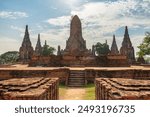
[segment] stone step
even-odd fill
[[[72,70],[69,72],[84,72],[84,70]]]
[[[84,79],[86,77],[80,76],[70,76],[69,80],[70,79],[72,78],[75,79]]]
[[[68,85],[84,85],[86,83],[71,83]]]
[[[67,80],[86,80],[83,78],[70,78]]]
[[[71,77],[68,79],[84,79],[84,77]]]
[[[86,66],[79,63],[78,63],[74,65],[70,65],[70,67],[84,67]]]
[[[85,82],[84,81],[80,82],[82,81],[75,81],[77,82],[71,81],[69,81],[69,84],[75,84],[73,83],[80,84],[85,84]]]
[[[85,80],[85,78],[74,78],[76,77],[72,78],[74,77],[67,79],[69,80]]]
[[[84,70],[72,70],[69,72],[73,73],[71,72],[79,72],[77,73],[81,72],[80,73],[82,72],[83,74]]]
[[[86,75],[83,73],[70,73],[70,75]]]
[[[70,76],[83,76],[84,78],[85,74],[70,74]]]
[[[68,85],[68,87],[84,87],[86,85]]]
[[[70,73],[70,75],[86,75],[83,73]]]
[[[68,80],[68,86],[73,87],[80,87],[85,85],[85,72],[83,71],[75,70],[71,70],[70,72],[70,76]]]
[[[86,83],[82,82],[69,82],[69,85],[78,84],[82,85]]]
[[[75,75],[79,75],[84,76],[86,74],[82,73],[70,73],[70,76]]]
[[[70,76],[69,80],[70,79],[84,79],[84,77],[78,76],[80,77],[74,76]]]

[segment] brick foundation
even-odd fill
[[[59,79],[57,78],[20,78],[18,79],[13,79],[0,81],[0,99],[5,100],[55,100],[59,99]]]
[[[96,88],[96,99],[99,100],[150,100],[150,80],[143,80],[120,78],[99,78],[97,79],[96,80],[96,84],[95,82]]]

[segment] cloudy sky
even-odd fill
[[[36,43],[38,33],[42,34],[41,35],[41,41],[43,45],[45,39],[48,43],[48,44],[53,47],[57,48],[57,45],[61,45],[62,48],[65,48],[66,42],[69,36],[69,31],[71,16],[76,15],[76,14],[80,17],[82,24],[83,32],[83,36],[87,43],[87,47],[90,48],[94,44],[98,42],[105,42],[106,39],[111,46],[113,34],[115,34],[117,43],[119,48],[120,48],[124,33],[124,27],[127,25],[129,29],[129,32],[132,43],[136,51],[138,51],[137,47],[142,41],[145,35],[145,32],[150,31],[150,0],[0,0],[0,54],[12,50],[18,50],[22,42],[24,34],[25,26],[27,23],[29,26],[30,37],[34,48]]]

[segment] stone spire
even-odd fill
[[[105,40],[106,45],[107,44],[107,40]]]
[[[61,49],[60,45],[58,45],[58,49],[57,54],[58,56],[61,55]]]
[[[67,55],[80,56],[81,54],[81,56],[86,53],[88,53],[88,50],[86,48],[86,41],[83,39],[82,34],[82,29],[81,22],[78,16],[76,15],[72,18],[71,22],[70,31],[70,36],[69,38],[66,42],[66,47],[64,51],[64,54]]]
[[[125,29],[124,40],[123,38],[122,47],[120,49],[120,54],[123,55],[127,56],[127,58],[129,62],[129,64],[133,64],[135,61],[134,49],[131,42],[128,31],[128,27],[126,25]]]
[[[42,52],[42,48],[40,38],[40,34],[38,34],[38,38],[37,43],[35,49],[35,55],[39,56],[39,54],[40,56]]]
[[[92,55],[95,56],[95,46],[93,44],[92,49]]]
[[[115,35],[113,35],[113,40],[111,48],[111,53],[112,55],[116,55],[119,54],[118,48],[116,42]]]
[[[23,37],[22,47],[24,43],[26,45],[27,43],[30,47],[31,45],[31,43],[28,30],[28,25],[26,25],[24,38]]]
[[[31,43],[29,34],[28,29],[28,25],[26,25],[25,34],[23,40],[22,45],[19,50],[19,55],[20,61],[25,62],[29,62],[29,60],[30,60],[32,56],[34,51],[33,50],[32,44]]]
[[[72,36],[76,34],[79,34],[77,35],[82,36],[82,29],[81,22],[78,16],[76,14],[72,19],[71,23],[70,32],[70,36]]]
[[[45,39],[45,44],[43,45],[47,45],[47,41]]]
[[[125,46],[130,48],[132,45],[132,43],[131,43],[128,31],[128,27],[126,26],[125,28],[125,32],[123,41],[122,45],[126,45]]]

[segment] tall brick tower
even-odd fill
[[[36,56],[40,56],[42,52],[42,48],[40,38],[40,34],[38,34],[38,38],[37,43],[35,49],[35,54]]]
[[[122,47],[120,49],[120,54],[123,55],[127,56],[127,57],[129,64],[133,64],[135,61],[134,49],[131,42],[128,31],[128,27],[126,25],[125,29],[124,40],[123,38]]]
[[[29,62],[32,56],[34,51],[30,40],[28,29],[28,25],[26,25],[25,34],[23,40],[22,45],[19,50],[19,57],[20,61],[24,63]]]
[[[91,54],[86,47],[86,41],[83,39],[82,34],[82,25],[80,20],[78,16],[76,15],[72,18],[70,28],[70,36],[68,40],[66,42],[66,47],[64,51],[64,55],[69,55],[78,56],[82,56],[86,55]]]
[[[115,35],[113,35],[113,42],[112,43],[111,50],[110,54],[115,55],[119,54],[118,48],[116,42]]]

